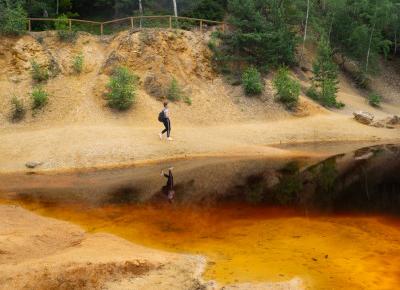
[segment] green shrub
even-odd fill
[[[263,89],[263,85],[261,80],[261,76],[257,69],[253,67],[249,67],[243,72],[242,77],[242,82],[244,89],[245,93],[250,96],[252,95],[256,95],[261,94]]]
[[[112,108],[120,110],[120,111],[129,109],[133,103],[136,93],[136,85],[138,77],[131,73],[128,68],[124,67],[119,67],[114,70],[113,76],[112,75],[108,84],[109,92],[106,96],[106,98],[108,101],[108,106]]]
[[[31,63],[32,71],[31,69],[32,77],[35,81],[40,82],[48,80],[50,76],[49,72],[47,68],[43,68],[34,60],[32,60]]]
[[[369,104],[374,107],[380,107],[381,100],[382,98],[379,94],[373,93],[371,93],[368,97]]]
[[[32,108],[33,110],[37,110],[43,108],[48,102],[48,93],[40,86],[36,86],[31,94],[33,103],[32,104]]]
[[[192,105],[192,99],[190,97],[186,96],[184,98],[184,102],[190,106]]]
[[[277,92],[278,100],[284,104],[290,109],[296,108],[298,102],[301,86],[300,88],[300,83],[290,77],[288,69],[285,67],[281,67],[278,71],[273,81],[273,85]]]
[[[80,54],[76,55],[73,60],[73,66],[72,64],[74,71],[78,74],[79,74],[83,71],[84,63],[84,56],[81,52]]]
[[[0,33],[4,34],[13,35],[18,35],[22,34],[26,32],[27,24],[27,17],[28,17],[26,12],[21,5],[17,4],[18,5],[11,5],[9,1],[4,4],[0,2]]]
[[[168,89],[167,94],[167,99],[173,102],[182,100],[185,97],[182,90],[179,85],[177,80],[174,78],[173,78]]]
[[[73,42],[76,40],[77,36],[77,32],[75,31],[69,30],[69,21],[67,16],[63,14],[56,18],[59,20],[55,22],[55,28],[57,31],[58,36],[60,41],[67,42]]]
[[[14,96],[11,101],[12,109],[12,113],[11,117],[12,121],[17,122],[23,119],[25,115],[26,111],[21,100]]]

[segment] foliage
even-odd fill
[[[17,122],[23,119],[25,115],[26,111],[24,107],[23,103],[20,99],[15,96],[14,96],[11,101],[12,109],[11,119],[13,122]]]
[[[138,77],[131,73],[128,68],[124,67],[119,67],[115,69],[115,70],[109,81],[108,85],[109,93],[105,96],[108,102],[108,106],[112,108],[120,110],[120,111],[129,109],[134,101],[136,94],[136,86],[138,79]]]
[[[378,94],[374,93],[370,93],[372,94],[369,94],[368,99],[370,105],[374,107],[380,107],[380,105],[382,97]]]
[[[37,60],[32,60],[31,63],[31,72],[33,80],[37,81],[35,82],[40,82],[48,80],[50,76],[49,72],[47,68],[43,68],[35,61]]]
[[[67,42],[73,42],[76,40],[77,36],[77,32],[72,30],[69,30],[69,22],[68,18],[64,13],[57,18],[59,20],[55,22],[55,28],[57,31],[58,36],[60,40],[60,41]]]
[[[242,77],[242,82],[246,95],[251,96],[261,94],[263,89],[263,85],[261,80],[261,76],[257,69],[254,67],[249,67],[243,72]]]
[[[83,71],[84,63],[84,57],[83,53],[80,53],[74,57],[72,66],[73,66],[74,71],[78,74],[79,74]]]
[[[295,64],[295,50],[298,40],[296,34],[287,20],[287,11],[284,6],[278,5],[276,1],[237,0],[229,0],[228,7],[231,16],[229,22],[234,28],[232,32],[228,32],[223,38],[226,49],[226,54],[231,55],[239,56],[251,63],[258,66],[262,66],[268,64],[275,66],[282,64]]]
[[[173,78],[169,86],[167,93],[167,99],[173,102],[178,101],[179,101],[185,98],[184,94],[178,82],[175,78]]]
[[[184,102],[190,106],[192,105],[192,99],[190,97],[186,96],[184,96]]]
[[[38,87],[35,87],[31,95],[33,103],[32,104],[32,109],[34,110],[38,110],[42,108],[48,103],[48,99],[49,95],[48,94],[41,86],[36,86]]]
[[[220,21],[223,20],[225,13],[226,5],[226,1],[220,0],[201,0],[197,7],[195,7],[193,11],[190,12],[185,14],[185,15],[189,17],[196,18],[212,20]]]
[[[26,32],[27,24],[27,14],[23,7],[17,2],[12,4],[12,1],[0,1],[0,33],[10,35],[18,35],[22,34]]]
[[[296,108],[298,101],[299,97],[301,88],[299,82],[293,79],[289,75],[289,70],[285,67],[279,68],[273,81],[273,85],[277,92],[278,100],[286,105],[290,109]]]
[[[324,36],[322,37],[319,43],[317,57],[313,64],[313,83],[311,88],[308,93],[310,97],[311,97],[325,106],[330,107],[340,107],[340,104],[336,100],[336,94],[338,90],[338,82],[337,77],[338,73],[338,69],[332,58],[332,51],[329,43]]]

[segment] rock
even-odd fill
[[[353,113],[355,120],[361,123],[366,125],[370,125],[372,122],[374,118],[374,115],[368,112],[359,111],[357,112],[353,112]]]
[[[390,118],[389,117],[386,123],[390,125],[400,125],[400,117],[396,115]]]
[[[37,167],[43,164],[43,162],[30,161],[32,162],[27,162],[25,165],[26,167],[32,169]]]

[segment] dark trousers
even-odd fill
[[[167,133],[167,137],[170,137],[171,127],[170,119],[168,118],[166,118],[163,122],[165,129],[161,132],[162,134]]]

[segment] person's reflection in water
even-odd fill
[[[173,168],[174,167],[172,167],[168,169],[168,174],[165,173],[163,169],[161,172],[161,176],[165,176],[163,177],[167,178],[167,182],[165,186],[162,187],[162,191],[163,193],[171,204],[175,196],[174,185],[174,180],[172,172]]]

